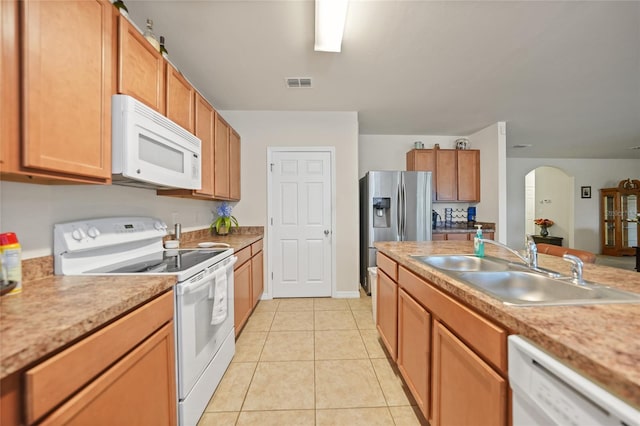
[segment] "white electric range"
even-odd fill
[[[163,221],[149,217],[111,217],[63,223],[54,225],[54,261],[55,273],[59,275],[175,275],[177,284],[174,289],[175,297],[175,324],[177,373],[178,419],[180,425],[196,425],[235,353],[233,265],[237,259],[230,248],[186,249],[164,249],[162,241],[167,234],[167,226]]]

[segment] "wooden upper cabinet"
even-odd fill
[[[230,198],[230,189],[229,148],[229,126],[220,115],[216,112],[215,117],[214,160],[214,197],[219,198],[226,199]]]
[[[167,62],[166,65],[166,116],[180,126],[194,134],[194,115],[195,103],[194,101],[196,92],[192,85],[188,82],[180,72]]]
[[[406,169],[409,171],[430,171],[435,172],[435,150],[429,149],[414,149],[406,153]]]
[[[457,159],[456,150],[445,150],[440,149],[435,150],[436,168],[436,192],[435,197],[436,201],[457,201]]]
[[[406,153],[406,167],[408,171],[431,171],[434,191],[433,197],[434,201],[480,202],[480,150],[430,149],[414,149]]]
[[[38,1],[21,2],[22,16],[22,157],[14,163],[16,173],[40,175],[85,182],[106,183],[111,181],[111,106],[113,62],[112,53],[113,6],[107,1],[93,0],[66,3],[62,8],[58,2]]]
[[[195,105],[195,135],[201,139],[201,156],[202,164],[201,173],[202,185],[201,189],[193,191],[197,194],[210,197],[213,197],[214,177],[214,117],[215,113],[213,108],[200,94],[196,92]]]
[[[165,114],[165,62],[161,55],[126,18],[119,16],[118,29],[118,78],[117,91],[122,94],[129,95],[135,98],[161,113]]]
[[[18,27],[18,5],[16,0],[1,0],[0,5],[0,57],[0,138],[0,172],[4,173],[12,168],[17,168],[19,164],[11,164],[11,160],[16,163],[19,158],[19,105],[19,84]]]
[[[241,196],[241,144],[240,135],[230,127],[229,140],[229,198],[233,200],[240,200]]]
[[[465,201],[476,202],[480,201],[480,150],[457,150],[457,186],[458,192],[457,197],[458,201]]]

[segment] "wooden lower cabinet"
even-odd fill
[[[251,260],[252,280],[252,304],[254,308],[260,299],[263,293],[264,289],[264,260],[263,251],[259,251],[256,255],[253,256]]]
[[[117,424],[128,424],[158,426],[176,424],[175,370],[174,359],[174,327],[172,321],[163,327],[134,350],[44,420],[41,425],[80,425],[109,426]]]
[[[447,425],[486,425],[494,426],[507,424],[507,405],[508,385],[506,380],[497,373],[439,321],[434,321],[433,330],[433,361],[432,366],[433,378],[432,387],[433,399],[431,426]]]
[[[177,425],[174,321],[174,292],[170,291],[163,294],[90,334],[74,344],[26,369],[15,372],[3,379],[0,385],[1,395],[0,425],[9,426],[38,424],[45,425],[119,425],[132,424],[144,426]]]
[[[424,417],[428,419],[430,414],[430,371],[431,315],[408,294],[400,288],[398,294],[398,342],[397,365],[400,372],[416,401]]]
[[[264,269],[263,238],[234,253],[239,258],[235,265],[234,278],[234,313],[235,335],[237,337],[251,315],[253,310],[257,304],[264,290]]]
[[[443,241],[447,240],[450,241],[454,240],[461,241],[473,240],[475,234],[475,230],[474,232],[452,233],[432,233],[432,241]],[[494,232],[483,232],[483,238],[494,240]]]
[[[397,357],[397,326],[398,316],[397,312],[398,300],[398,285],[380,269],[378,269],[377,280],[377,312],[376,327],[390,355],[392,360],[396,361]]]
[[[252,310],[251,283],[251,261],[247,261],[236,268],[234,272],[234,316],[235,334],[238,335],[251,314]]]

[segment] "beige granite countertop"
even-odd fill
[[[0,379],[31,365],[69,345],[102,326],[173,287],[176,281],[174,276],[138,275],[134,276],[53,276],[53,260],[51,256],[39,258],[23,261],[23,291],[18,294],[1,296],[0,301]],[[243,227],[226,236],[211,235],[208,230],[194,231],[183,234],[180,248],[194,248],[200,242],[226,242],[237,252],[263,237],[264,227]]]
[[[172,288],[175,283],[175,277],[169,276],[83,276],[52,276],[23,284],[23,290],[20,294],[1,296],[0,301],[0,379],[33,363],[43,357],[59,350],[76,341],[94,330],[162,293]]]
[[[387,255],[403,266],[507,328],[510,334],[518,334],[524,336],[579,372],[637,408],[640,408],[640,304],[611,304],[580,306],[517,307],[504,305],[499,301],[453,278],[410,257],[412,255],[421,255],[473,253],[473,243],[469,241],[440,241],[436,242],[380,242],[375,244],[379,251]],[[620,289],[640,293],[640,273],[592,264],[584,264],[584,278]],[[557,271],[565,275],[570,275],[569,264],[561,258],[540,254],[539,259],[540,266]],[[516,257],[504,249],[491,245],[485,245],[485,254],[518,261]]]

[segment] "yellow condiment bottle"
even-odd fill
[[[7,280],[16,282],[16,285],[9,294],[13,294],[21,292],[22,288],[22,276],[21,253],[21,247],[18,241],[16,234],[12,232],[9,232],[0,234],[0,256],[2,256],[2,264],[6,271]]]

